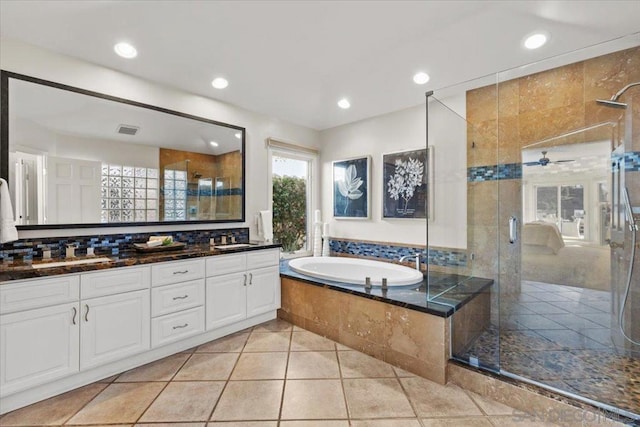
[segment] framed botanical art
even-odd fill
[[[333,216],[337,219],[368,219],[370,216],[370,197],[369,193],[370,185],[370,180],[371,158],[368,156],[363,157],[337,161],[333,161]]]
[[[383,156],[383,219],[423,219],[428,218],[433,219],[433,189],[432,168],[433,156],[433,146],[428,149],[417,149],[385,154]]]

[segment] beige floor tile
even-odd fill
[[[114,383],[110,385],[74,416],[69,420],[69,424],[94,424],[103,423],[107,424],[118,423],[136,422],[139,417],[146,409],[165,386],[165,383],[157,382],[152,382],[148,383]]]
[[[245,353],[241,354],[231,376],[231,380],[255,380],[278,379],[284,379],[287,365],[288,352],[268,352],[266,353]]]
[[[444,418],[426,419],[422,419],[422,423],[424,427],[458,427],[462,426],[467,427],[492,427],[491,423],[487,417],[459,417],[455,418]]]
[[[277,420],[278,417],[284,381],[280,380],[272,380],[268,381],[230,381],[227,385],[212,415],[212,421],[235,420]]]
[[[364,378],[387,377],[395,377],[395,373],[392,366],[386,363],[372,357],[356,351],[339,351],[338,355],[343,378]]]
[[[281,419],[286,420],[336,419],[347,418],[347,413],[340,380],[287,380],[284,394]]]
[[[278,427],[278,421],[250,421],[248,422],[211,422],[207,424],[207,427]]]
[[[421,427],[420,422],[416,419],[410,419],[395,419],[373,420],[351,420],[351,427]]]
[[[508,406],[491,399],[487,398],[475,393],[469,393],[472,398],[479,407],[488,415],[513,415],[516,410]]]
[[[243,333],[236,333],[201,345],[196,350],[196,352],[241,352],[250,334],[244,331]]]
[[[315,420],[313,421],[281,421],[279,425],[281,427],[349,427],[349,422],[346,420]]]
[[[175,381],[209,381],[224,380],[228,379],[239,355],[238,353],[195,353],[191,357],[174,377]]]
[[[493,417],[493,416],[488,418],[490,419],[492,424],[496,427],[515,427],[513,426],[522,427],[556,427],[560,425],[558,424],[537,420],[524,419],[524,417],[512,416],[499,416]]]
[[[122,382],[139,382],[162,381],[166,382],[171,380],[175,374],[189,357],[189,354],[181,354],[179,353],[159,360],[128,371],[120,375],[116,380],[117,383]]]
[[[327,352],[316,351],[318,352],[290,352],[289,361],[287,369],[287,379],[301,379],[340,378],[340,372],[338,367],[338,363],[335,351]]]
[[[335,350],[335,344],[333,341],[311,332],[302,331],[300,332],[293,332],[292,337],[291,351],[328,351]]]
[[[481,411],[462,389],[457,386],[451,384],[444,386],[422,378],[415,377],[413,378],[401,378],[400,380],[420,417],[447,417],[462,416],[483,415]]]
[[[198,421],[208,421],[212,411],[224,387],[224,382],[213,382],[199,381],[197,382],[173,382],[168,385],[156,399],[139,420],[141,422],[175,422]]]
[[[379,379],[345,379],[343,383],[349,409],[350,416],[353,418],[382,418],[405,417],[415,417],[415,414],[397,379],[385,378]]]
[[[407,378],[412,377],[416,377],[416,375],[410,372],[404,370],[400,368],[394,366],[393,369],[398,377],[402,378],[407,377]]]
[[[252,333],[249,338],[244,348],[244,352],[251,352],[288,351],[290,342],[290,332],[270,332],[268,333],[262,332],[260,333]]]
[[[102,379],[96,382],[103,383],[111,383],[115,381],[118,378],[119,374],[115,375]]]
[[[88,402],[106,388],[109,384],[101,383],[94,383],[68,392],[5,414],[0,420],[0,426],[37,425],[58,425],[62,424],[78,411]]]
[[[275,319],[270,321],[257,325],[253,328],[253,332],[280,332],[291,331],[294,326],[290,323],[280,319]]]
[[[338,343],[336,343],[336,349],[339,351],[353,351],[354,349],[345,345]]]
[[[206,423],[202,422],[200,423],[139,423],[134,426],[136,427],[205,427]]]

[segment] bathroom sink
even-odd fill
[[[215,245],[214,248],[217,249],[223,250],[226,249],[232,249],[243,248],[252,246],[251,244],[247,244],[241,243],[242,244],[237,244],[219,245]]]
[[[109,262],[112,260],[107,257],[98,257],[94,258],[91,258],[75,260],[56,262],[44,263],[32,264],[32,268],[36,269],[49,268],[70,266],[75,265],[90,264],[104,262]]]

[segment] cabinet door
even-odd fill
[[[207,330],[213,329],[242,320],[246,319],[246,303],[247,273],[235,273],[208,278],[206,284],[206,314]]]
[[[276,309],[280,307],[280,283],[279,268],[277,267],[271,267],[253,270],[249,270],[249,283],[247,289],[247,317],[251,317],[260,314]]]
[[[150,348],[150,298],[149,289],[81,301],[81,369],[86,369],[142,352]]]
[[[55,306],[37,309],[0,316],[0,392],[3,396],[79,372],[79,323],[78,302]]]

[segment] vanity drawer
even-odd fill
[[[195,308],[159,317],[152,319],[152,347],[156,347],[186,338],[190,336],[199,334],[204,332],[204,318],[205,314],[204,307]]]
[[[79,300],[79,287],[80,279],[79,275],[64,275],[51,278],[36,279],[25,281],[19,281],[7,283],[0,285],[0,313],[5,314],[19,311],[77,301]]]
[[[280,257],[280,249],[270,249],[268,250],[254,251],[246,254],[247,258],[247,268],[252,269],[279,265]]]
[[[161,286],[169,284],[179,283],[204,278],[205,276],[205,264],[203,259],[199,259],[195,260],[190,260],[170,262],[160,263],[151,267],[152,275],[152,286]]]
[[[152,317],[155,317],[199,306],[204,305],[204,296],[205,282],[203,278],[198,280],[172,285],[152,288]]]
[[[105,271],[90,273],[83,273],[81,276],[81,293],[82,299],[92,298],[102,296],[110,295],[144,289],[150,288],[150,268],[146,267],[132,267],[112,269]]]
[[[206,258],[206,265],[207,277],[239,272],[245,271],[247,266],[247,259],[246,254],[231,254],[227,255],[222,255]]]

